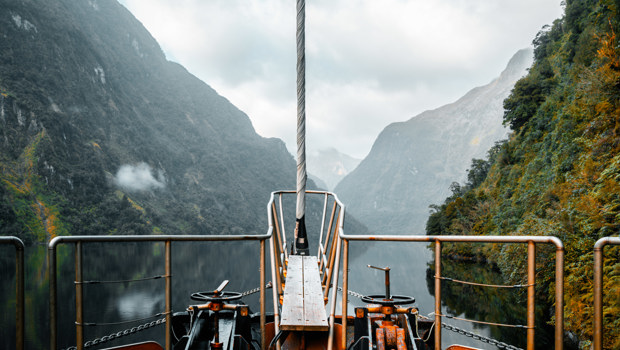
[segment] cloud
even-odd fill
[[[121,166],[115,176],[115,183],[120,187],[129,191],[144,191],[156,189],[160,189],[165,187],[166,180],[164,176],[163,171],[159,170],[156,179],[153,175],[152,169],[147,163],[140,163],[134,166],[126,164]]]
[[[488,83],[500,74],[514,53],[529,45],[541,27],[560,17],[562,12],[559,0],[314,0],[306,2],[306,83],[309,150],[331,146],[359,158],[364,157],[383,128],[393,122],[406,120],[428,109],[434,109],[456,100],[471,89]],[[296,100],[295,2],[287,0],[149,0],[121,0],[155,37],[171,60],[177,61],[249,115],[259,135],[282,138],[291,152],[295,150]],[[312,133],[312,124],[320,126]]]

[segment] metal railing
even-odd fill
[[[0,244],[10,244],[14,245],[16,254],[15,263],[16,273],[15,277],[16,281],[16,321],[15,325],[16,329],[16,350],[24,350],[25,328],[24,293],[24,244],[19,238],[12,236],[0,236]]]
[[[165,308],[166,322],[165,349],[170,350],[171,344],[172,292],[171,287],[172,271],[172,242],[236,241],[260,241],[260,260],[259,264],[260,282],[260,321],[262,344],[262,348],[265,349],[265,324],[266,320],[265,309],[266,302],[265,281],[265,258],[266,250],[265,241],[272,238],[271,228],[265,235],[169,235],[113,236],[59,236],[51,240],[48,245],[48,266],[50,297],[50,350],[57,350],[57,261],[57,246],[69,243],[75,244],[75,270],[76,333],[76,341],[77,349],[80,350],[84,348],[83,323],[82,259],[82,247],[83,243],[136,242],[165,242]]]
[[[328,343],[331,348],[335,318],[335,305],[337,288],[331,288],[338,285],[338,276],[341,247],[341,241],[339,235],[344,217],[344,206],[333,193],[321,191],[306,191],[308,195],[323,197],[323,206],[319,231],[319,239],[317,249],[317,255],[323,290],[325,299],[332,291],[332,297],[328,299],[333,300],[329,319],[330,333]],[[278,307],[280,298],[283,294],[282,285],[286,275],[286,259],[288,258],[284,218],[283,195],[295,195],[296,191],[278,191],[273,193],[267,207],[269,224],[269,230],[275,234],[270,243],[271,250],[272,278],[275,282],[277,287],[273,289],[273,297],[275,328],[275,335],[279,330],[279,311]],[[331,212],[327,209],[331,203]],[[306,220],[307,226],[312,223]],[[306,215],[307,220],[311,216]]]
[[[527,313],[527,350],[534,350],[535,294],[535,243],[548,243],[556,245],[555,266],[555,350],[563,350],[563,304],[564,282],[564,248],[560,239],[556,237],[544,236],[438,236],[386,235],[346,235],[341,227],[340,232],[343,248],[343,279],[342,290],[348,290],[348,258],[350,241],[381,241],[404,242],[435,242],[435,325],[441,325],[441,242],[501,243],[523,243],[528,245],[528,266],[527,270],[528,280]],[[441,327],[435,326],[435,350],[441,350]],[[346,317],[342,317],[343,331],[340,341],[342,347],[346,349]],[[342,316],[347,315],[348,309],[347,293],[342,293]]]
[[[603,253],[605,245],[620,245],[620,237],[605,237],[600,239],[595,243],[594,248],[594,309],[593,336],[593,342],[594,350],[603,350],[603,267],[604,258]]]

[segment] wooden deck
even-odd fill
[[[287,274],[285,285],[280,329],[286,331],[325,331],[329,329],[320,277],[318,269],[317,258],[312,256],[289,255]]]

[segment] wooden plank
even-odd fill
[[[304,274],[304,311],[306,330],[327,330],[328,326],[322,287],[320,281],[320,275],[318,269],[318,262],[315,257],[305,256],[303,258]]]
[[[280,325],[280,329],[285,330],[303,330],[298,328],[303,326],[304,321],[303,310],[303,260],[301,256],[291,255],[288,260],[283,302],[282,313]]]
[[[328,330],[328,325],[319,272],[318,269],[318,261],[316,257],[308,256],[298,256],[290,255],[288,263],[287,276],[285,286],[280,329],[290,331],[319,331]]]

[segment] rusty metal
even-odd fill
[[[535,260],[536,250],[535,243],[529,240],[527,244],[528,267],[527,282],[528,280],[527,297],[527,350],[534,350],[535,342],[535,284]]]
[[[396,337],[396,326],[385,326],[387,327],[383,327],[384,331],[385,341],[386,346],[389,348],[395,348],[397,343]]]
[[[285,271],[282,269],[282,258],[285,258],[283,251],[285,252],[285,248],[283,240],[283,237],[280,236],[280,226],[277,219],[272,219],[277,217],[276,207],[273,201],[271,207],[271,212],[273,216],[270,219],[273,223],[275,229],[275,233],[276,239],[270,240],[271,244],[273,248],[273,253],[275,258],[272,262],[272,264],[275,264],[275,270],[276,272],[274,280],[277,286],[276,290],[278,295],[281,296],[283,295],[282,284],[283,278],[282,273]]]
[[[261,343],[261,349],[266,349],[266,327],[265,329],[266,321],[266,301],[265,280],[265,265],[266,249],[265,240],[260,240],[260,262],[259,266],[260,276],[260,287],[261,285],[260,294],[260,321]]]
[[[390,267],[387,267],[383,268],[370,265],[366,265],[370,268],[380,270],[385,272],[385,291],[386,289],[385,295],[385,299],[387,300],[391,300],[390,283]]]
[[[348,293],[342,293],[342,323],[343,333],[346,333],[346,328],[348,311]],[[343,254],[348,257],[349,253],[349,242],[344,240],[342,244],[343,248]],[[343,260],[343,271],[349,271],[348,264],[348,259]],[[346,349],[346,338],[341,338],[340,349]],[[348,280],[343,280],[343,290],[348,290]],[[336,304],[336,299],[332,299],[332,303]],[[336,270],[336,277],[338,274],[338,270]],[[336,283],[337,285],[337,278]],[[333,289],[336,290],[336,288]]]
[[[333,255],[333,250],[335,246],[335,236],[338,234],[336,233],[337,227],[334,231],[334,235],[331,234],[335,215],[336,215],[337,203],[334,201],[327,230],[328,230],[328,235],[325,241],[325,246],[319,244],[320,250],[321,250],[320,261],[321,261],[320,270],[322,270],[326,268],[331,260],[331,256]],[[323,274],[322,284],[326,286],[327,274]]]
[[[404,242],[435,242],[435,267],[436,271],[435,290],[435,316],[436,324],[441,324],[440,310],[441,286],[440,287],[441,267],[440,263],[441,255],[441,242],[462,242],[485,243],[521,243],[525,244],[529,242],[537,243],[552,244],[556,246],[555,289],[555,328],[554,341],[556,350],[563,350],[563,324],[564,320],[563,309],[564,303],[563,299],[564,287],[564,247],[562,242],[559,238],[551,236],[433,236],[411,235],[346,235],[342,229],[342,223],[339,223],[340,229],[340,237],[344,242],[353,241],[381,241]],[[435,345],[436,349],[441,349],[440,327],[435,327]],[[343,271],[343,283],[348,280],[348,272],[345,268]],[[344,342],[346,339],[346,328],[342,336]],[[344,255],[343,259],[348,259],[348,255]],[[346,309],[346,304],[344,304],[342,309]],[[342,315],[346,314],[345,310]]]
[[[441,274],[441,248],[442,248],[440,240],[436,240],[435,243],[435,325],[441,325],[441,278],[440,280]],[[441,326],[436,326],[434,336],[435,344],[435,350],[441,350]]]
[[[57,302],[57,246],[67,243],[87,243],[134,242],[164,242],[167,244],[166,263],[171,265],[171,242],[197,242],[220,241],[258,241],[262,242],[261,249],[263,259],[259,262],[259,271],[264,274],[265,269],[264,252],[264,241],[272,237],[272,232],[270,229],[267,234],[261,235],[140,235],[118,236],[58,236],[52,239],[48,244],[48,272],[50,283],[50,302],[49,306],[50,314],[50,350],[57,350]],[[168,266],[166,272],[166,297],[167,302],[166,311],[166,330],[167,338],[170,333],[171,321],[171,275],[170,266]],[[261,304],[266,304],[264,276],[262,276],[261,291]],[[166,344],[167,350],[171,349],[170,343],[167,339]],[[264,323],[261,317],[261,325],[263,331],[264,329]]]
[[[270,255],[271,269],[272,281],[278,281],[277,283],[278,287],[274,288],[275,291],[272,294],[272,300],[274,307],[274,334],[279,334],[279,325],[280,321],[279,308],[277,307],[280,293],[277,291],[279,287],[281,290],[281,283],[279,279],[279,271],[276,273],[278,257],[277,259],[276,254],[275,240],[273,236],[270,239]],[[280,341],[278,340],[276,344],[276,350],[280,350]]]
[[[323,210],[322,214],[321,225],[319,233],[319,242],[323,242],[323,237],[325,226],[325,222],[327,210],[327,205],[329,196],[328,193],[325,193],[324,196]],[[317,257],[319,257],[319,261],[321,262],[320,258],[324,253],[321,245],[319,244],[317,248]],[[327,239],[325,242],[327,243]],[[329,234],[329,232],[326,233]],[[319,265],[320,267],[320,262]]]
[[[376,350],[385,350],[385,344],[384,333],[385,333],[383,328],[377,328],[376,331]]]
[[[407,350],[407,347],[405,341],[405,331],[403,328],[399,328],[395,331],[397,331],[397,350]],[[413,338],[412,341],[413,342],[414,342]]]
[[[172,256],[171,241],[166,239],[165,244],[165,272],[166,276],[165,285],[165,301],[166,323],[166,332],[165,343],[166,349],[172,349],[172,342],[170,329],[172,322],[172,283]]]
[[[329,294],[330,289],[333,285],[337,285],[337,283],[331,283],[334,275],[334,270],[337,276],[338,272],[338,268],[334,269],[335,262],[337,258],[340,254],[340,246],[338,243],[339,237],[338,239],[339,228],[340,227],[336,226],[332,240],[328,265],[325,267],[327,270],[327,278],[325,281],[325,289],[324,294],[326,298]],[[338,218],[341,216],[342,208],[338,214]],[[334,245],[334,239],[337,242]]]
[[[593,332],[593,346],[594,350],[603,350],[603,344],[603,285],[604,247],[607,245],[620,245],[620,237],[605,237],[600,239],[595,243],[594,248],[594,309]]]
[[[83,292],[82,283],[83,279],[82,262],[82,242],[75,242],[75,298],[76,320],[76,345],[78,350],[82,350],[84,344],[83,323]]]
[[[24,244],[18,237],[10,236],[0,236],[0,244],[11,244],[14,246],[16,254],[15,261],[15,269],[16,273],[15,277],[16,281],[16,303],[15,307],[16,311],[15,319],[16,321],[15,325],[16,329],[16,350],[24,350],[25,328],[25,319],[24,284]]]
[[[332,288],[331,301],[331,309],[329,318],[329,322],[330,330],[329,328],[328,346],[327,350],[332,350],[335,336],[334,332],[335,326],[335,312],[337,296],[337,288]],[[334,271],[339,271],[342,239],[339,234],[336,238],[336,247],[335,262],[333,268]],[[334,276],[334,280],[333,285],[336,286],[338,285],[338,272]],[[346,344],[346,336],[341,336],[342,341],[343,342],[339,345]],[[348,260],[348,249],[344,254],[343,259]],[[342,327],[342,334],[346,334],[346,327]],[[342,319],[346,319],[346,311],[343,315]],[[340,349],[346,349],[346,347],[340,346]],[[343,272],[347,272],[347,269],[344,269]],[[343,293],[344,296],[347,293]],[[343,281],[344,284],[344,278]]]

